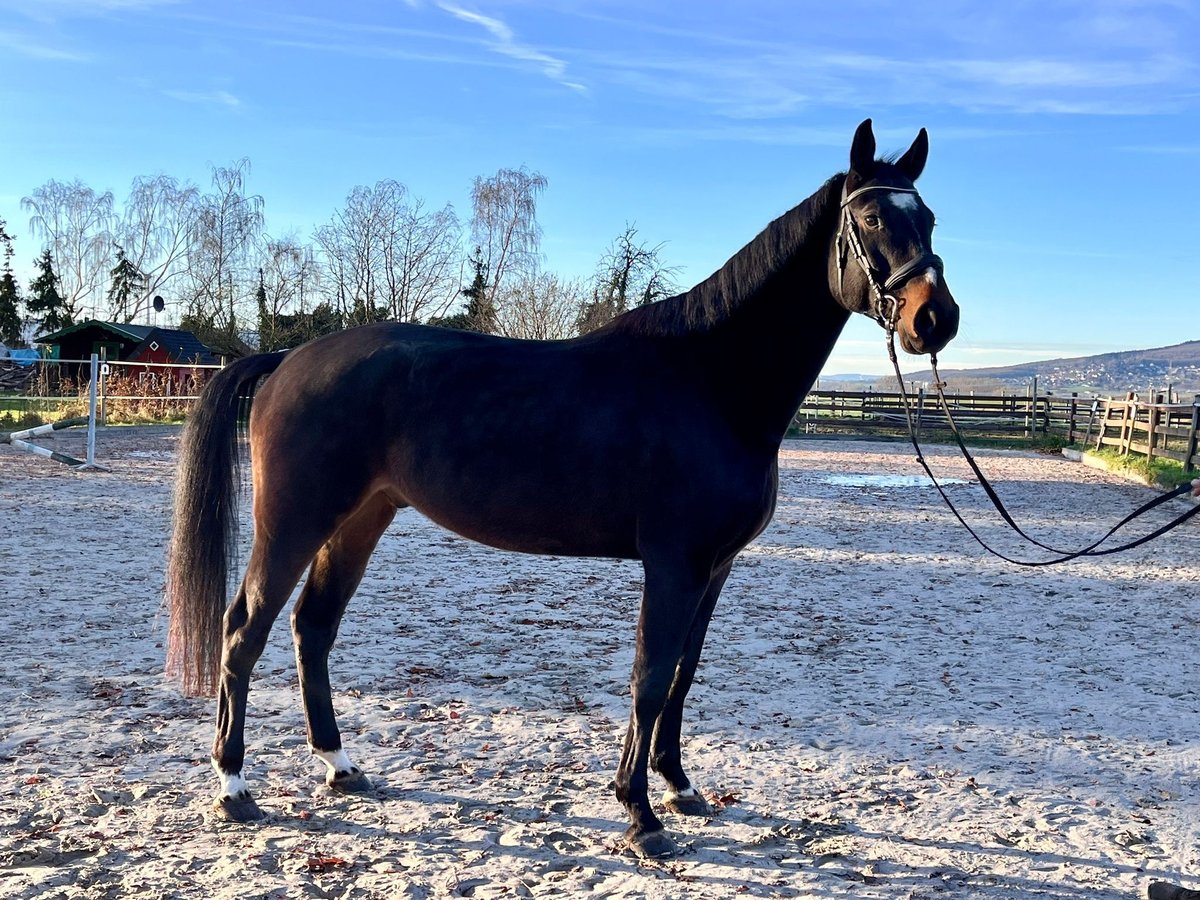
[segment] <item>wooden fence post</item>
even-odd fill
[[[1200,395],[1196,395],[1193,402],[1190,431],[1188,438],[1184,465],[1185,469],[1192,468],[1200,468],[1200,465],[1193,466],[1192,460],[1196,456],[1198,448],[1198,437],[1200,437]]]
[[[1135,392],[1127,392],[1127,401],[1123,413],[1119,449],[1120,455],[1128,455],[1133,433],[1133,424],[1136,420],[1138,409],[1138,405]]]
[[[1162,393],[1151,396],[1151,402],[1147,407],[1148,420],[1147,457],[1152,460],[1155,454],[1156,438],[1156,429],[1159,425],[1161,414],[1160,404],[1163,400]]]
[[[1100,397],[1094,397],[1091,405],[1086,434],[1083,441],[1084,445],[1090,443],[1090,438],[1092,427],[1099,409],[1100,401]]]
[[[1024,422],[1024,437],[1030,437],[1031,431],[1036,429],[1037,389],[1037,375],[1032,377],[1029,389],[1028,402],[1026,408],[1026,414]]]

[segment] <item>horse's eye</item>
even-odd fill
[[[880,221],[879,216],[871,214],[864,217],[864,222],[868,228],[875,228],[879,227]]]

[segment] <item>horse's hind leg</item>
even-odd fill
[[[263,652],[272,625],[285,604],[316,548],[279,541],[269,542],[261,537],[255,541],[241,587],[224,615],[224,640],[217,703],[217,728],[210,758],[222,785],[214,804],[218,816],[233,821],[252,821],[263,816],[252,797],[242,773],[245,755],[244,730],[249,683],[253,667]]]
[[[709,623],[721,591],[731,569],[731,562],[716,569],[694,619],[664,707],[655,728],[651,749],[650,766],[665,778],[669,786],[663,797],[663,802],[671,811],[686,815],[712,815],[712,810],[704,797],[691,783],[682,767],[680,743],[684,704],[695,675]]]
[[[345,791],[365,791],[371,788],[370,782],[344,752],[333,708],[328,666],[328,657],[345,610],[364,573],[368,560],[381,536],[395,515],[396,505],[381,493],[371,498],[343,524],[317,554],[292,616],[292,626],[305,711],[310,748],[328,766],[327,783],[333,788]]]

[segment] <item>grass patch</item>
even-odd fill
[[[1056,455],[1068,444],[1062,434],[1048,433],[1034,433],[1027,436],[1019,433],[1004,433],[982,434],[966,432],[963,439],[969,448],[1022,450]],[[898,428],[840,430],[833,426],[821,431],[819,423],[809,420],[809,431],[793,425],[786,435],[791,438],[808,439],[826,437],[846,439],[876,440],[881,439],[907,441],[909,437],[907,430]],[[931,428],[927,426],[917,435],[920,444],[957,446],[953,433],[948,428]]]
[[[1150,458],[1134,454],[1123,455],[1113,449],[1105,448],[1098,450],[1080,447],[1083,451],[1096,458],[1101,459],[1110,470],[1136,475],[1156,486],[1169,490],[1190,482],[1200,476],[1200,471],[1185,468],[1180,462],[1160,457]]]
[[[45,418],[39,414],[27,411],[5,410],[0,410],[0,432],[13,432],[25,430],[45,424]]]
[[[1062,435],[1051,433],[1035,433],[1027,437],[1015,435],[988,436],[964,435],[964,442],[970,448],[1003,449],[1022,450],[1048,454],[1059,454],[1068,444]],[[921,439],[922,443],[929,443],[958,445],[950,431],[932,431],[927,434],[922,432]]]

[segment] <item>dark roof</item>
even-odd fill
[[[92,328],[97,328],[115,333],[122,336],[128,341],[141,342],[155,329],[151,326],[147,326],[117,323],[91,319],[65,327],[50,334],[35,338],[35,343],[57,343],[67,336]]]
[[[134,359],[146,349],[164,349],[172,360],[178,362],[194,362],[204,365],[217,365],[219,361],[208,348],[190,331],[162,328],[147,328],[148,333],[138,346],[129,352],[129,358]],[[151,344],[157,344],[159,348],[152,348]]]
[[[151,349],[150,344],[158,344],[157,349],[164,349],[172,362],[212,365],[219,364],[219,360],[210,348],[203,343],[190,331],[152,326],[117,323],[90,319],[34,339],[37,344],[60,344],[76,336],[98,332],[114,336],[123,344],[122,357],[126,359],[136,359],[138,355]]]

